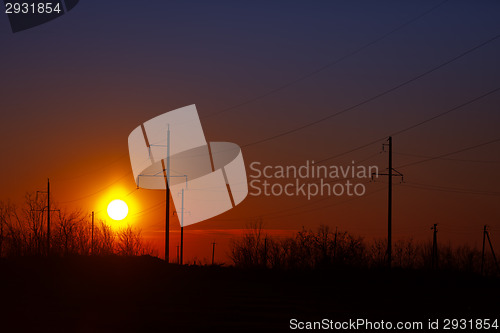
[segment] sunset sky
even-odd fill
[[[267,165],[303,165],[307,160],[322,161],[322,165],[377,165],[382,173],[387,167],[387,153],[381,153],[385,137],[393,134],[394,168],[404,174],[404,183],[394,177],[393,223],[394,239],[432,240],[431,225],[439,223],[439,243],[481,245],[483,224],[489,224],[493,244],[500,252],[500,109],[500,65],[500,3],[496,1],[165,1],[85,0],[64,16],[38,27],[12,34],[6,14],[0,14],[0,85],[2,177],[0,199],[22,204],[25,193],[45,189],[47,178],[51,180],[52,197],[60,209],[90,211],[118,227],[128,224],[141,228],[144,236],[155,243],[162,258],[165,220],[164,192],[135,188],[126,141],[131,131],[145,121],[171,110],[196,103],[207,141],[230,141],[240,145],[249,176],[251,162]],[[185,229],[185,260],[210,258],[212,241],[220,244],[218,259],[225,261],[230,241],[250,222],[260,217],[269,233],[280,237],[302,228],[315,229],[322,224],[371,239],[387,236],[387,177],[375,181],[366,183],[367,194],[359,198],[339,197],[279,197],[249,196],[233,210]],[[122,222],[111,222],[105,211],[110,200],[121,198],[129,204],[129,216]],[[173,259],[179,236],[178,220],[171,222],[171,255]]]

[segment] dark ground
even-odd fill
[[[500,280],[447,272],[424,272],[393,270],[390,274],[382,270],[331,270],[292,272],[256,270],[249,271],[230,268],[166,265],[159,259],[148,257],[129,258],[117,257],[77,257],[61,259],[27,258],[0,261],[0,332],[243,332],[265,332],[288,331],[290,318],[306,321],[327,319],[342,320],[362,318],[374,320],[412,320],[425,321],[436,318],[500,318]]]

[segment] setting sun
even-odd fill
[[[117,199],[110,202],[107,208],[107,211],[110,218],[117,221],[122,220],[127,216],[128,212],[128,207],[126,203],[122,200]]]

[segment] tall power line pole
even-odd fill
[[[378,174],[381,175],[388,176],[388,226],[387,249],[387,264],[389,268],[391,268],[392,262],[392,180],[393,176],[403,177],[403,174],[392,168],[392,137],[388,137],[388,144],[383,144],[383,148],[385,151],[385,147],[388,146],[389,157],[388,158],[388,173],[382,174]],[[373,179],[373,173],[372,176]]]
[[[183,232],[184,228],[185,227],[181,226],[181,233],[180,250],[180,265],[183,265]]]
[[[183,265],[183,233],[184,227],[183,223],[184,207],[184,189],[182,189],[182,195],[181,214],[181,231],[180,250],[180,265]]]
[[[166,210],[165,215],[166,213],[166,219],[165,245],[165,262],[169,264],[169,226],[170,204],[170,190],[169,186],[170,174],[170,132],[169,125],[167,125],[167,144],[166,173]]]
[[[40,210],[35,210],[43,213],[44,210],[48,211],[47,212],[47,230],[46,251],[48,257],[50,254],[50,220],[51,212],[54,211],[60,211],[58,210],[51,210],[50,205],[50,179],[47,179],[47,190],[45,191],[38,191],[35,193],[43,193],[47,194],[47,205],[44,209]]]
[[[393,174],[392,163],[392,137],[387,138],[389,142],[389,146],[388,179],[388,184],[389,182],[388,189],[388,246],[387,250],[388,262],[388,267],[390,268],[392,264],[392,178]]]
[[[187,187],[187,175],[177,175],[171,176],[170,163],[170,128],[168,123],[167,126],[167,146],[166,144],[167,153],[166,159],[162,161],[163,170],[165,179],[166,187],[166,196],[165,200],[166,204],[165,215],[165,262],[169,264],[169,257],[170,257],[169,253],[170,243],[169,239],[170,219],[170,200],[171,192],[169,184],[172,177],[182,177],[186,178],[186,189]],[[181,229],[181,234],[183,232]]]
[[[432,258],[432,269],[437,268],[438,264],[438,258],[437,239],[437,224],[434,224],[432,228],[431,226],[431,230],[433,230],[433,239]]]
[[[179,245],[177,245],[177,264],[180,264],[179,248]]]

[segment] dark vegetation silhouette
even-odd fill
[[[46,213],[37,211],[46,204],[29,194],[23,207],[15,207],[7,202],[0,203],[0,293],[0,327],[3,332],[192,332],[212,331],[221,332],[289,332],[289,321],[293,318],[309,321],[328,319],[343,321],[360,318],[398,321],[404,319],[422,321],[438,318],[497,318],[500,311],[500,286],[498,277],[476,275],[481,257],[479,251],[466,247],[439,246],[439,269],[431,271],[432,245],[405,240],[395,242],[393,249],[394,269],[390,271],[378,267],[385,267],[385,240],[376,240],[370,243],[345,231],[336,231],[322,225],[317,231],[303,229],[292,237],[280,238],[267,236],[261,221],[254,222],[244,236],[234,241],[231,254],[234,267],[224,267],[196,259],[190,265],[168,265],[157,257],[138,255],[151,251],[138,230],[128,227],[117,232],[102,222],[95,223],[94,238],[94,255],[91,255],[91,218],[77,211],[54,212],[51,222],[51,257],[46,257]],[[488,274],[493,275],[491,260],[487,260]]]
[[[347,267],[358,268],[385,268],[387,260],[386,255],[387,239],[376,239],[370,242],[346,231],[333,230],[325,225],[321,225],[315,232],[304,228],[292,237],[278,238],[269,236],[263,227],[263,221],[259,219],[250,223],[242,237],[233,240],[229,255],[232,262],[237,268],[265,268],[291,270]],[[60,209],[51,213],[51,242],[50,252],[51,256],[97,255],[101,256],[112,255],[131,256],[158,255],[151,243],[144,241],[140,230],[130,226],[115,230],[101,220],[95,221],[93,242],[90,216],[79,211],[68,211]],[[24,205],[18,207],[9,202],[0,201],[0,257],[47,256],[46,202],[43,197],[32,193],[26,193]],[[432,270],[432,241],[416,243],[412,238],[396,240],[393,244],[393,268]],[[482,254],[480,250],[466,245],[455,247],[440,244],[438,248],[437,269],[474,273],[481,273]],[[499,275],[490,251],[486,251],[484,265],[484,275]],[[208,265],[208,261],[195,259],[192,264]]]
[[[321,225],[316,232],[304,228],[292,237],[282,238],[274,238],[265,233],[262,220],[258,220],[249,224],[246,232],[241,239],[233,240],[230,257],[235,267],[248,268],[293,269],[310,269],[344,267],[361,268],[380,268],[387,266],[387,239],[377,239],[369,242],[346,231],[336,231],[325,225]],[[405,269],[419,269],[428,270],[432,269],[432,241],[417,243],[411,238],[398,240],[393,243],[393,267]],[[447,245],[439,245],[437,269],[470,273],[481,273],[481,250],[465,245],[454,247]],[[498,275],[491,253],[486,253],[485,258],[484,275]]]
[[[92,223],[89,215],[78,211],[66,211],[61,209],[51,213],[50,256],[99,255],[119,255],[126,256],[153,255],[155,251],[150,243],[144,241],[140,229],[136,229],[129,226],[115,230],[108,225],[102,220],[95,221],[94,226],[93,247],[92,243]],[[46,203],[44,199],[28,192],[25,197],[25,201],[23,207],[18,207],[8,202],[0,202],[0,257],[42,256],[47,255],[47,222]],[[50,208],[56,210],[56,206]]]

